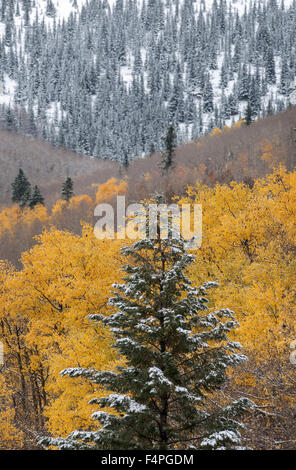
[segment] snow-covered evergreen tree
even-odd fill
[[[116,311],[109,316],[93,315],[92,320],[100,322],[112,331],[116,340],[114,347],[125,360],[125,365],[113,371],[89,370],[78,368],[64,370],[61,374],[73,377],[84,377],[108,390],[105,398],[94,399],[90,402],[102,408],[93,414],[93,418],[99,422],[98,431],[75,431],[65,439],[42,438],[43,445],[54,445],[62,449],[106,449],[110,450],[137,449],[241,449],[240,418],[253,405],[247,398],[241,398],[226,405],[219,402],[218,392],[228,380],[227,370],[244,362],[247,358],[239,352],[240,344],[228,340],[228,333],[238,325],[229,309],[211,311],[208,307],[208,289],[215,287],[215,283],[209,282],[198,288],[193,286],[187,276],[188,269],[194,261],[194,255],[187,253],[183,239],[161,239],[158,226],[155,239],[145,238],[122,250],[129,263],[124,267],[126,275],[124,284],[115,286],[117,294],[109,301]]]

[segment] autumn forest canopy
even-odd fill
[[[199,460],[201,449],[214,457],[217,451],[251,450],[250,456],[267,455],[261,451],[296,450],[296,27],[296,0],[0,0],[0,457],[7,455],[47,459],[78,458],[97,456],[140,452],[152,455],[191,455]]]
[[[295,143],[293,132],[295,107],[285,112],[247,126],[243,120],[232,128],[216,129],[208,136],[180,148],[167,145],[167,156],[154,154],[127,166],[103,167],[100,175],[69,178],[45,186],[41,170],[40,178],[25,167],[18,182],[31,181],[30,196],[24,190],[22,199],[17,199],[18,185],[13,186],[15,202],[3,204],[0,214],[1,259],[0,268],[0,339],[4,345],[5,361],[0,373],[0,449],[74,448],[129,448],[184,449],[191,445],[195,448],[295,449],[296,371],[292,358],[296,338],[295,305],[296,196]],[[203,235],[201,249],[188,253],[181,242],[156,240],[155,245],[146,240],[135,245],[127,240],[98,240],[94,234],[94,207],[100,203],[115,204],[116,195],[125,195],[128,201],[149,201],[157,191],[163,194],[167,202],[201,204],[203,209]],[[15,167],[11,184],[19,169]],[[170,155],[173,160],[166,169]]]

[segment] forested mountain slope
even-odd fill
[[[14,133],[5,131],[0,132],[0,182],[1,186],[0,237],[0,259],[7,259],[18,267],[21,253],[36,243],[35,235],[52,226],[75,233],[80,235],[82,228],[81,222],[89,222],[93,227],[97,219],[93,216],[95,207],[98,203],[111,203],[115,208],[117,194],[125,195],[127,204],[145,199],[156,193],[164,193],[169,201],[187,194],[189,185],[203,184],[212,189],[219,183],[231,188],[234,181],[245,183],[250,190],[254,185],[258,177],[264,177],[273,172],[274,167],[282,171],[281,165],[291,171],[295,170],[296,158],[296,107],[290,107],[286,112],[260,119],[247,127],[243,121],[236,124],[231,128],[216,129],[208,136],[203,137],[197,142],[193,142],[177,147],[173,157],[173,166],[167,174],[163,174],[161,168],[161,155],[156,153],[147,157],[136,160],[127,167],[111,161],[84,157],[68,151],[54,148],[50,144],[28,137],[19,136]],[[45,201],[45,206],[39,205],[33,210],[28,207],[24,210],[11,203],[12,190],[11,185],[19,170],[20,165],[31,183],[31,189],[37,184]],[[68,203],[61,199],[61,190],[67,175],[71,176],[74,186],[74,196]]]
[[[1,0],[0,5],[1,36],[0,47],[0,102],[2,106],[0,118],[2,128],[36,136],[79,153],[123,161],[149,153],[153,149],[162,149],[164,135],[170,122],[175,123],[180,144],[211,132],[214,127],[222,128],[243,116],[248,102],[251,106],[253,119],[283,110],[295,98],[296,54],[296,1],[257,0],[240,2],[225,0],[118,0],[114,1],[100,0]]]
[[[291,107],[284,112],[258,120],[248,127],[242,122],[237,123],[231,128],[215,129],[210,135],[180,146],[176,149],[173,168],[167,177],[163,178],[161,170],[161,155],[157,153],[134,161],[127,168],[115,162],[82,156],[63,149],[58,149],[49,144],[33,138],[20,136],[12,132],[0,131],[0,204],[11,205],[11,184],[21,166],[33,185],[38,184],[45,199],[46,206],[50,207],[60,197],[62,184],[68,175],[73,179],[75,195],[94,195],[97,187],[112,178],[128,180],[128,199],[134,201],[162,190],[166,192],[169,186],[171,193],[181,195],[189,184],[195,184],[196,180],[211,186],[217,182],[228,183],[233,180],[251,183],[252,179],[264,176],[281,163],[289,170],[293,170],[296,164],[296,107]]]

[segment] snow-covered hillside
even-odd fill
[[[86,0],[52,0],[52,3],[56,11],[56,18],[61,19],[67,19],[71,12],[79,11],[84,4],[86,4]],[[35,5],[36,3],[35,9],[33,9],[32,14],[35,15],[37,11],[39,16],[40,17],[48,18],[46,11],[48,3],[47,0],[36,0]],[[111,3],[114,0],[110,0]]]
[[[0,104],[2,108],[1,126],[38,136],[82,153],[119,159],[141,155],[161,146],[163,135],[170,122],[174,123],[178,132],[179,141],[186,141],[210,131],[215,127],[229,126],[245,115],[247,103],[251,105],[253,119],[285,109],[296,88],[296,47],[294,43],[296,24],[296,8],[292,0],[254,0],[13,0],[0,0]]]

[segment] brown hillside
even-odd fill
[[[129,185],[129,191],[131,199],[145,196],[147,192],[158,191],[169,185],[171,193],[179,194],[184,191],[188,183],[195,183],[197,179],[206,184],[212,185],[217,182],[227,183],[232,180],[245,182],[252,184],[253,179],[264,176],[281,163],[291,170],[296,166],[296,107],[291,107],[285,112],[259,120],[250,126],[234,127],[210,136],[204,137],[197,142],[193,142],[182,146],[177,149],[175,159],[175,169],[165,182],[159,173],[159,155],[135,161],[128,171],[129,181],[134,183]],[[153,176],[150,181],[143,183],[143,175],[149,173]]]
[[[52,204],[59,198],[62,184],[68,175],[72,177],[74,181],[79,180],[75,186],[75,193],[80,194],[84,192],[88,194],[92,189],[88,187],[88,178],[99,183],[105,181],[116,171],[116,166],[109,161],[84,157],[63,149],[56,148],[47,143],[29,137],[25,137],[6,131],[0,131],[0,205],[10,205],[11,201],[11,185],[18,171],[19,167],[22,167],[29,179],[32,185],[39,184],[42,193],[45,197],[48,205]],[[82,187],[80,190],[80,183]]]
[[[74,179],[75,195],[87,194],[92,196],[95,190],[93,184],[102,183],[112,177],[118,178],[127,176],[129,181],[128,200],[137,200],[157,191],[166,191],[168,195],[183,193],[187,185],[193,183],[198,179],[203,183],[211,185],[217,182],[227,183],[233,180],[251,183],[254,178],[263,176],[282,163],[291,171],[296,164],[296,107],[292,107],[285,112],[259,120],[248,127],[244,125],[225,130],[221,133],[205,137],[198,141],[180,146],[176,152],[174,169],[166,178],[162,177],[160,169],[160,155],[155,155],[134,161],[126,172],[116,164],[109,161],[87,158],[29,137],[24,137],[8,132],[0,131],[0,204],[10,204],[10,186],[20,166],[24,169],[32,184],[38,184],[46,199],[46,204],[50,206],[59,198],[62,184],[68,173]]]

